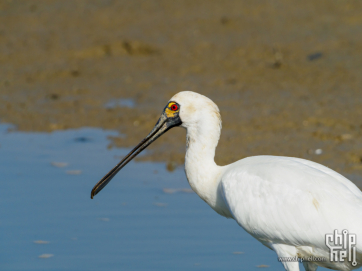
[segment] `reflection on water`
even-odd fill
[[[115,179],[91,201],[90,191],[100,178],[118,162],[120,156],[125,154],[126,150],[117,149],[107,150],[107,136],[116,133],[97,129],[84,129],[45,133],[6,133],[7,126],[1,124],[0,131],[1,202],[0,215],[0,270],[213,270],[256,270],[258,265],[268,265],[268,270],[281,270],[281,264],[277,262],[275,254],[260,244],[241,229],[234,221],[226,219],[218,215],[195,194],[190,192],[183,170],[178,168],[170,174],[162,163],[129,163]]]

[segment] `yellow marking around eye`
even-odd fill
[[[174,104],[175,104],[174,102],[170,102],[168,105],[168,106],[165,110],[166,115],[171,118],[175,116],[178,111],[179,110],[175,111],[173,111],[169,108]]]

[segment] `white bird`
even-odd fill
[[[184,91],[173,96],[166,106],[156,125],[149,135],[143,140],[92,189],[91,198],[95,196],[115,175],[122,168],[139,153],[160,136],[172,127],[179,126],[186,128],[187,132],[186,143],[185,170],[188,181],[192,189],[212,208],[221,215],[235,220],[245,230],[264,245],[275,251],[287,271],[299,271],[299,265],[293,258],[311,260],[303,263],[306,271],[314,271],[319,266],[339,270],[350,270],[361,267],[362,261],[362,192],[350,181],[338,173],[318,163],[298,158],[274,156],[257,156],[245,158],[226,166],[219,166],[214,162],[215,150],[221,133],[221,119],[217,105],[207,97],[190,91]],[[357,257],[353,258],[353,250],[347,252],[347,257],[342,261],[331,261],[329,248],[326,244],[326,234],[333,234],[336,229],[338,234],[345,230],[357,236],[357,244],[353,246]]]

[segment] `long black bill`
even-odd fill
[[[109,172],[95,185],[91,192],[91,199],[103,189],[112,179],[122,168],[142,151],[159,137],[171,128],[181,124],[181,121],[179,117],[170,119],[163,113],[153,129],[146,138],[145,138],[128,154]]]

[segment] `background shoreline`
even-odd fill
[[[248,156],[269,154],[304,158],[321,163],[345,175],[362,187],[362,20],[360,14],[362,3],[358,1],[283,1],[268,2],[248,1],[227,1],[221,5],[218,1],[0,1],[0,117],[2,122],[15,125],[15,130],[46,132],[83,127],[95,127],[118,130],[122,136],[113,138],[110,147],[132,147],[151,130],[168,100],[176,93],[183,90],[192,90],[208,96],[219,106],[223,122],[223,128],[216,154],[217,163],[226,164]],[[138,159],[167,162],[169,170],[183,163],[185,147],[185,132],[175,128],[152,145],[146,155]]]

